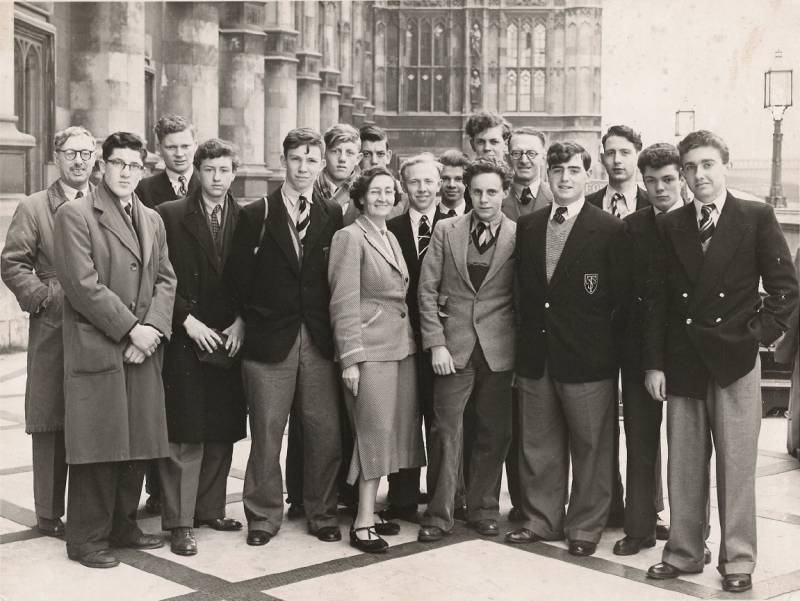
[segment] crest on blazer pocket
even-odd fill
[[[584,287],[587,293],[591,295],[594,294],[597,289],[599,280],[599,275],[595,273],[593,274],[584,274]]]

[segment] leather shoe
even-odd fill
[[[156,549],[164,546],[164,539],[159,535],[146,534],[142,533],[138,538],[120,544],[117,546],[136,549]]]
[[[305,516],[305,509],[303,504],[297,503],[291,503],[287,512],[287,518],[291,520],[301,518]]]
[[[655,535],[657,540],[665,541],[669,539],[670,529],[669,524],[662,522],[660,518],[657,519]]]
[[[625,536],[625,537],[617,541],[613,548],[613,553],[616,555],[624,556],[637,554],[642,548],[651,548],[655,546],[656,542],[656,537],[654,536],[639,538],[635,537]]]
[[[185,527],[179,527],[171,530],[170,541],[170,548],[171,552],[178,555],[189,556],[197,554],[197,545],[191,528]]]
[[[664,580],[676,578],[682,574],[693,573],[700,573],[698,572],[689,572],[680,569],[666,562],[661,562],[648,568],[647,577],[651,579]]]
[[[161,512],[161,504],[159,496],[150,495],[144,505],[143,510],[147,513],[153,515],[159,515]]]
[[[569,542],[568,549],[569,553],[576,556],[589,556],[594,554],[596,550],[596,543],[578,540],[570,540]]]
[[[415,522],[417,519],[417,505],[412,505],[403,507],[390,505],[385,509],[377,513],[383,520],[393,520],[397,519],[405,521]]]
[[[492,519],[482,519],[468,523],[467,526],[475,530],[479,534],[483,536],[498,536],[499,531],[496,520]]]
[[[327,527],[322,527],[311,534],[315,535],[321,542],[334,542],[341,541],[342,537],[339,528],[336,526],[325,526]]]
[[[525,522],[525,516],[523,512],[520,508],[516,507],[511,507],[513,508],[509,511],[508,518],[509,522]]]
[[[418,532],[418,542],[435,542],[440,540],[445,536],[451,534],[451,531],[446,531],[439,527],[435,526],[421,526]]]
[[[505,536],[505,541],[514,544],[522,544],[531,543],[544,540],[528,528],[520,528],[509,532]]]
[[[120,562],[112,553],[104,549],[102,550],[92,551],[76,559],[80,563],[85,566],[91,568],[112,568],[118,566]]]
[[[752,589],[751,574],[738,573],[740,574],[728,574],[723,576],[722,586],[725,591],[738,593]]]
[[[370,553],[385,553],[388,545],[385,540],[381,538],[375,530],[374,526],[355,528],[351,525],[350,532],[350,545],[355,548],[363,552]],[[359,538],[358,533],[366,533],[367,538]]]
[[[215,518],[206,520],[194,519],[194,527],[197,528],[204,525],[218,531],[236,531],[241,530],[243,526],[242,523],[237,520],[229,518]]]
[[[37,516],[37,530],[44,535],[55,537],[63,537],[65,532],[65,526],[60,518],[52,519],[40,517]]]
[[[712,557],[710,549],[704,543],[704,564],[707,565],[711,563],[712,559]]]
[[[248,532],[246,541],[248,545],[253,546],[261,546],[267,544],[271,538],[271,534],[265,531],[261,530],[249,530]]]
[[[453,519],[461,521],[467,521],[467,509],[465,505],[461,505],[463,506],[458,506],[454,508]]]
[[[374,527],[377,534],[382,536],[395,535],[400,532],[400,525],[395,522],[385,520],[379,512],[375,514],[376,519]]]

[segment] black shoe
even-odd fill
[[[505,541],[514,544],[525,544],[544,540],[528,528],[520,528],[509,532],[505,536]]]
[[[104,549],[102,550],[93,551],[74,559],[83,565],[90,568],[112,568],[118,566],[120,562],[110,551]]]
[[[657,540],[665,541],[669,539],[670,529],[669,524],[662,522],[660,518],[657,518],[656,529],[655,535]]]
[[[115,545],[116,546],[137,549],[155,549],[163,547],[164,541],[160,535],[152,535],[143,533],[135,539]]]
[[[249,530],[248,532],[246,541],[248,545],[253,546],[261,546],[267,544],[271,538],[272,534],[271,536],[268,532],[261,530]]]
[[[451,534],[451,531],[446,531],[439,527],[435,526],[421,526],[418,532],[418,542],[435,542],[440,540],[445,536]]]
[[[479,534],[483,536],[498,536],[499,531],[496,520],[492,519],[482,519],[472,522],[468,522],[467,526],[475,530]]]
[[[321,542],[334,542],[341,541],[342,537],[338,526],[325,526],[327,527],[322,527],[311,533],[318,538]]]
[[[185,527],[179,527],[171,530],[170,541],[170,549],[172,553],[184,556],[191,556],[197,554],[197,544],[191,528]]]
[[[379,512],[375,512],[376,519],[374,528],[377,534],[382,536],[395,535],[400,532],[400,525],[394,522],[385,520]]]
[[[52,519],[40,517],[37,516],[37,524],[36,529],[41,533],[48,536],[57,537],[63,537],[65,532],[65,526],[60,518]]]
[[[569,553],[576,556],[589,556],[594,554],[596,550],[596,543],[578,540],[570,540],[568,546]]]
[[[378,535],[373,526],[355,528],[351,525],[350,532],[350,546],[367,553],[385,553],[388,547],[388,543]],[[358,533],[364,531],[367,535],[366,539],[359,538]]]
[[[672,579],[676,578],[682,574],[695,573],[700,573],[698,572],[689,572],[680,569],[666,562],[661,562],[650,567],[647,573],[647,577],[651,579],[662,580]]]
[[[751,575],[741,573],[739,574],[728,574],[723,576],[722,585],[724,590],[728,592],[733,592],[737,593],[746,591],[752,589]]]
[[[651,548],[655,546],[657,537],[653,536],[641,538],[626,536],[625,537],[617,541],[613,548],[613,553],[616,555],[625,556],[637,554],[642,548]]]
[[[710,549],[704,543],[704,564],[707,565],[711,563],[712,559],[712,557]]]
[[[512,508],[509,512],[508,517],[508,521],[518,523],[523,522],[526,520],[525,516],[523,512],[520,508],[516,507],[512,507]]]
[[[242,523],[237,520],[229,518],[216,518],[205,520],[194,519],[194,527],[197,528],[204,525],[218,531],[236,531],[241,530],[243,526]]]
[[[417,506],[414,505],[402,507],[389,505],[387,508],[379,512],[380,517],[386,520],[393,520],[397,519],[405,521],[416,522],[417,518]]]
[[[455,520],[463,521],[467,521],[467,509],[465,505],[461,505],[463,506],[458,506],[454,508],[453,516]]]
[[[305,509],[303,504],[297,503],[291,503],[287,512],[287,518],[290,520],[301,518],[305,516]]]
[[[143,508],[144,512],[153,515],[161,515],[161,505],[160,498],[154,495],[150,495],[146,501]]]

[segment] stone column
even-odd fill
[[[324,3],[323,14],[319,15],[322,25],[322,62],[323,66],[320,71],[321,85],[320,101],[321,105],[321,121],[320,126],[324,129],[340,121],[339,106],[340,102],[339,81],[340,72],[337,65],[335,53],[336,35],[336,2],[330,1]]]
[[[164,8],[162,52],[163,74],[160,81],[159,106],[162,114],[171,113],[182,114],[191,120],[196,129],[199,142],[218,135],[219,113],[219,98],[213,91],[217,88],[219,79],[219,22],[217,5],[209,2],[166,2]]]
[[[142,135],[145,127],[144,82],[145,21],[143,1],[129,2],[92,2],[72,4],[72,53],[69,73],[62,76],[69,80],[71,116],[70,122],[85,125],[100,141],[114,131],[126,130]]]
[[[352,6],[352,65],[351,69],[352,75],[353,93],[352,97],[353,105],[353,125],[358,128],[366,122],[366,115],[368,98],[365,93],[363,82],[365,63],[365,49],[370,45],[366,33],[363,12],[369,8],[362,2],[354,2]]]
[[[282,171],[280,160],[283,139],[288,132],[297,126],[297,74],[296,41],[298,33],[294,28],[293,3],[287,0],[270,0],[266,3],[267,21],[265,47],[265,154],[267,168],[271,171],[271,183],[281,177]]]
[[[322,56],[318,49],[317,33],[318,15],[318,2],[304,2],[297,5],[297,14],[301,19],[296,25],[299,35],[299,49],[296,56],[298,60],[297,73],[297,121],[299,125],[320,130],[320,98],[321,80],[319,76],[320,65]]]
[[[336,22],[337,26],[336,31],[336,42],[339,46],[339,65],[340,75],[338,89],[340,94],[339,105],[339,121],[345,123],[353,123],[355,107],[353,95],[354,91],[352,61],[353,47],[352,42],[353,4],[352,0],[341,0],[338,4],[340,14]],[[361,105],[361,120],[363,123],[363,99]]]
[[[265,129],[264,48],[266,35],[264,31],[265,5],[262,1],[220,3],[219,60],[219,136],[236,143],[243,164],[238,173],[231,190],[235,197],[241,199],[251,199],[261,197],[267,193],[268,172],[265,166]]]

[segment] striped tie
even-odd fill
[[[567,212],[567,207],[560,206],[556,208],[553,218],[554,221],[559,224],[563,224],[565,221],[565,215]]]
[[[625,201],[625,197],[621,194],[617,192],[612,196],[611,203],[611,211],[614,216],[618,218],[624,218],[628,213],[627,206]]]
[[[713,235],[715,228],[714,222],[712,218],[712,214],[716,207],[713,202],[709,204],[704,204],[701,208],[701,218],[699,224],[699,233],[700,241],[704,251],[707,247],[709,241]]]
[[[304,194],[299,196],[297,217],[296,222],[296,226],[301,244],[303,243],[307,230],[308,225],[310,221],[310,206]]]
[[[221,205],[217,204],[212,211],[210,219],[210,225],[212,236],[216,243],[219,233],[220,229],[220,222],[219,218],[221,211]]]
[[[480,254],[482,254],[490,247],[492,240],[492,234],[489,226],[480,220],[476,225],[473,231],[473,243]]]
[[[431,236],[431,232],[427,215],[421,215],[418,230],[418,259],[422,259],[428,247]]]
[[[182,197],[186,196],[187,192],[186,184],[186,180],[185,176],[181,175],[178,179],[179,183],[180,184],[178,193],[180,197]]]

